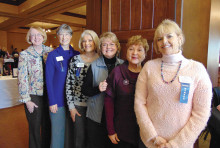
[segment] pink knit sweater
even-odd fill
[[[171,144],[173,148],[193,148],[193,145],[199,135],[206,125],[210,114],[212,94],[212,84],[204,66],[200,63],[195,61],[186,59],[182,56],[182,51],[177,54],[166,56],[161,58],[149,61],[145,64],[137,80],[135,98],[135,111],[140,129],[140,135],[145,145],[149,148],[156,148],[150,140],[155,137],[159,136],[167,140]],[[180,103],[180,98],[181,84],[179,81],[179,76],[182,76],[190,82],[190,89],[188,99],[188,104]],[[161,65],[162,59],[164,62],[163,71],[164,79],[170,82],[175,75],[179,65],[179,61],[182,60],[182,65],[176,79],[170,84],[166,84],[162,81],[161,74]]]

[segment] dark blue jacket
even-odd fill
[[[48,55],[46,63],[46,82],[48,94],[49,102],[49,106],[57,104],[59,108],[60,107],[64,106],[65,96],[65,85],[68,68],[70,59],[74,56],[79,54],[79,52],[74,50],[70,45],[70,50],[66,51],[64,51],[60,44],[60,46],[48,54]],[[59,61],[60,57],[63,57],[63,60]]]

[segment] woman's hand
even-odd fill
[[[52,113],[56,113],[58,110],[57,104],[50,106],[49,108]]]
[[[76,115],[81,116],[81,114],[79,114],[77,110],[75,108],[70,110],[71,117],[73,121],[74,123],[75,121],[75,117]]]
[[[220,112],[220,105],[218,105],[217,108]]]
[[[116,133],[112,135],[108,135],[109,138],[113,144],[118,144],[119,140],[120,141],[117,135],[117,133]]]
[[[102,92],[106,90],[107,86],[107,83],[105,79],[103,82],[100,82],[99,87],[100,92]]]
[[[155,146],[159,146],[163,144],[167,143],[166,139],[163,138],[159,136],[157,136],[153,141],[153,142]]]
[[[160,148],[172,148],[172,147],[170,143],[167,143],[163,144],[157,147]]]
[[[34,109],[34,107],[38,108],[38,107],[34,102],[30,101],[26,102],[26,104],[27,108],[30,113],[33,113]]]

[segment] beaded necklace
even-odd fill
[[[171,81],[169,82],[168,82],[164,80],[163,71],[163,66],[164,62],[162,60],[161,67],[161,75],[162,79],[165,84],[169,84],[173,82],[176,78],[178,74],[182,64],[182,62],[181,60],[177,71],[175,75]]]

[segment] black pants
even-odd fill
[[[138,148],[147,148],[144,144],[141,139],[140,139]]]
[[[112,146],[112,144],[109,138],[108,137],[107,130],[105,126],[103,125],[105,124],[95,122],[88,118],[87,119],[87,137],[88,143],[87,148],[111,148]]]
[[[80,106],[76,106],[75,104],[75,106],[77,110],[81,116],[76,115],[75,117],[74,128],[74,148],[86,148],[86,142],[87,144],[86,137],[86,113],[87,107]]]
[[[120,140],[118,143],[119,144],[114,144],[113,148],[138,148],[138,145],[134,145],[130,143]]]
[[[49,111],[48,103],[46,98],[42,96],[31,95],[31,101],[35,103],[38,107],[39,108],[34,108],[34,112],[32,113],[29,112],[26,106],[26,104],[24,104],[26,116],[28,121],[29,127],[29,148],[49,148],[50,146],[50,135],[51,135]]]

